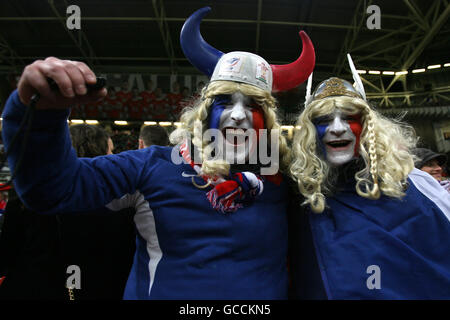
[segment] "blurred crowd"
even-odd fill
[[[81,118],[85,119],[108,120],[137,120],[176,121],[182,109],[192,103],[198,98],[198,94],[204,85],[201,81],[196,91],[193,94],[188,87],[181,87],[178,82],[172,83],[172,87],[169,93],[165,93],[162,88],[157,87],[153,90],[153,81],[147,82],[147,90],[141,91],[135,87],[128,91],[128,83],[125,81],[119,91],[114,87],[108,87],[108,95],[104,100],[84,105],[78,106],[73,108],[71,114],[71,119]]]

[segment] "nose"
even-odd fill
[[[347,128],[344,123],[340,118],[341,117],[336,117],[331,124],[329,128],[331,134],[332,134],[339,137],[340,136],[344,134],[347,130]]]
[[[233,107],[230,115],[232,120],[238,123],[242,122],[246,117],[245,110],[242,104],[240,103],[236,103]]]
[[[437,164],[435,164],[432,168],[436,173],[440,173],[442,171],[442,167]]]

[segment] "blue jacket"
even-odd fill
[[[433,201],[418,189],[424,186],[417,183],[415,170],[408,179],[409,185],[405,197],[400,200],[383,196],[377,200],[369,200],[358,195],[354,188],[354,181],[331,197],[327,197],[327,209],[321,214],[312,213],[307,207],[291,215],[290,224],[290,242],[291,266],[294,288],[294,298],[301,299],[450,299],[450,223],[447,217],[450,213],[447,209],[450,204],[450,196],[442,188],[442,201]],[[436,181],[430,180],[437,188],[441,188]]]
[[[223,215],[214,210],[206,198],[207,189],[198,189],[191,183],[191,177],[184,177],[181,173],[196,174],[189,164],[175,165],[171,160],[172,148],[153,146],[149,148],[89,159],[79,159],[72,148],[67,123],[69,110],[58,111],[37,111],[23,164],[14,182],[16,190],[25,204],[36,211],[48,213],[85,211],[106,207],[114,211],[130,206],[136,208],[135,222],[138,233],[134,261],[124,295],[124,299],[283,299],[287,297],[287,190],[285,181],[278,185],[268,181],[264,181],[264,191],[252,205],[243,208],[234,213]],[[3,136],[6,149],[18,128],[26,107],[20,101],[15,91],[7,102],[3,115]],[[8,159],[11,169],[15,167],[20,147],[15,146]]]

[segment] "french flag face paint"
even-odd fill
[[[210,108],[209,128],[214,129],[219,129],[220,120],[222,113],[227,106],[231,103],[231,96],[229,95],[219,95],[217,96],[216,96],[213,103]]]
[[[326,160],[333,166],[339,166],[359,156],[359,147],[360,137],[362,130],[361,120],[359,115],[348,115],[343,113],[339,110],[337,110],[331,114],[314,119],[313,124],[314,122],[318,135],[319,145],[326,156]]]
[[[210,108],[209,129],[217,129],[221,131],[224,138],[224,150],[227,151],[225,157],[228,162],[232,164],[239,163],[245,163],[251,153],[255,151],[259,136],[264,128],[264,116],[262,110],[259,106],[255,105],[251,97],[245,95],[239,92],[229,95],[217,95],[214,101]]]

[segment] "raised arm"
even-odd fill
[[[11,170],[15,168],[23,141],[23,132],[19,133],[18,139],[10,149],[11,139],[17,132],[33,94],[37,92],[42,96],[37,104],[30,135],[22,162],[14,182],[16,191],[27,206],[35,210],[48,213],[81,211],[102,207],[111,201],[128,193],[134,193],[143,177],[143,170],[151,156],[152,151],[132,151],[121,154],[89,159],[78,159],[72,147],[67,122],[70,106],[100,99],[106,95],[106,89],[88,93],[85,84],[96,82],[94,73],[83,63],[51,58],[41,61],[37,61],[25,68],[16,91],[8,99],[3,114],[3,138],[6,148],[10,153],[8,160]],[[47,78],[53,79],[59,87],[59,92],[50,90]]]

